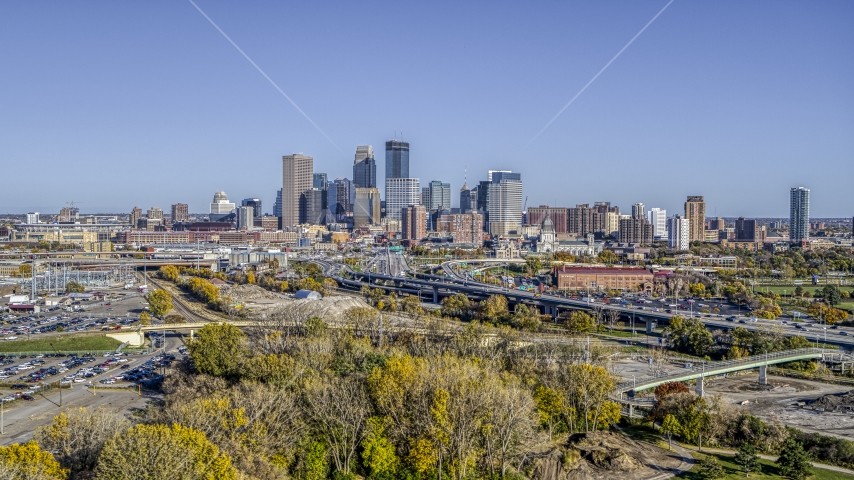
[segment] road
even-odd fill
[[[520,302],[543,305],[550,308],[569,309],[589,309],[599,308],[617,310],[626,318],[639,322],[669,322],[671,317],[692,315],[708,326],[724,329],[733,329],[737,325],[750,331],[774,329],[782,329],[782,333],[787,336],[802,336],[810,341],[833,343],[850,349],[854,348],[854,328],[846,327],[824,330],[817,326],[810,326],[807,331],[797,330],[785,320],[759,320],[753,321],[748,317],[738,317],[728,322],[724,315],[708,314],[679,310],[671,314],[664,311],[658,311],[642,306],[605,304],[574,299],[548,293],[543,294],[487,284],[478,282],[472,279],[461,279],[455,276],[439,276],[421,275],[417,278],[394,276],[377,273],[372,275],[372,280],[390,280],[396,282],[400,288],[413,292],[421,291],[428,299],[436,290],[442,298],[457,293],[463,293],[477,297],[499,294],[507,296],[511,303]],[[325,275],[329,276],[346,285],[355,282],[340,277],[342,269],[357,277],[365,274],[351,271],[348,266],[326,261],[312,260],[322,267]]]

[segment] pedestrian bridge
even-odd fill
[[[703,386],[703,380],[705,376],[715,376],[737,371],[753,369],[759,369],[759,383],[764,385],[767,381],[766,366],[774,364],[784,363],[801,360],[820,359],[839,353],[839,350],[818,348],[805,348],[751,356],[738,359],[716,362],[704,362],[700,364],[694,364],[689,368],[682,368],[676,371],[662,372],[658,374],[634,378],[630,381],[618,384],[614,392],[614,397],[631,403],[636,392],[654,388],[662,384],[673,382],[697,381],[696,392],[700,396],[704,395]]]

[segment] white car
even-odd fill
[[[5,340],[15,340],[19,338],[16,336],[8,336],[10,337],[5,337]]]

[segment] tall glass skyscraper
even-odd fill
[[[410,178],[409,171],[409,143],[404,141],[390,140],[386,142],[386,166],[385,179],[396,178]]]
[[[356,188],[376,188],[376,164],[372,147],[371,145],[357,147],[353,168],[353,183]]]
[[[790,242],[795,243],[809,239],[809,205],[810,189],[803,187],[795,187],[791,189],[790,198]]]
[[[328,178],[326,173],[313,173],[313,188],[316,188],[320,190],[328,190]]]

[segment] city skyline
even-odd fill
[[[676,212],[687,195],[704,195],[711,216],[787,217],[785,191],[798,184],[812,188],[811,211],[813,217],[850,217],[854,194],[844,183],[854,168],[854,148],[849,133],[854,127],[853,61],[846,52],[854,37],[846,22],[854,13],[854,6],[840,1],[809,5],[760,3],[727,7],[675,2],[534,142],[531,138],[666,2],[642,2],[615,9],[599,5],[547,5],[539,10],[501,4],[480,21],[476,6],[450,6],[459,16],[438,15],[439,9],[417,10],[423,22],[406,30],[396,26],[361,37],[353,34],[363,17],[392,20],[403,14],[378,3],[345,7],[323,27],[332,34],[315,43],[295,42],[280,32],[278,20],[285,17],[313,26],[319,21],[315,5],[284,7],[269,2],[248,10],[229,5],[198,4],[335,141],[336,148],[275,91],[190,4],[155,5],[146,10],[131,5],[79,6],[2,5],[0,11],[17,21],[0,33],[0,39],[20,47],[0,53],[3,62],[0,123],[3,165],[38,165],[63,174],[39,177],[37,190],[30,182],[10,182],[0,200],[0,213],[56,212],[70,200],[79,201],[83,213],[127,211],[135,205],[189,204],[191,212],[203,212],[212,192],[224,189],[234,198],[258,197],[264,205],[274,205],[277,158],[300,151],[315,158],[315,171],[351,178],[354,147],[369,144],[379,149],[391,137],[412,143],[410,176],[426,181],[438,177],[458,191],[468,165],[470,188],[490,169],[509,169],[523,173],[528,205],[571,205],[606,200],[625,209],[638,202]],[[100,172],[133,167],[157,175],[156,183],[126,174],[123,182],[104,182]],[[543,25],[528,37],[505,36],[507,24]],[[372,76],[391,54],[408,67]],[[367,73],[342,83],[332,69],[361,69]],[[139,15],[144,21],[128,27],[115,19]],[[310,69],[316,75],[289,75],[292,68]],[[473,22],[471,31],[451,28],[459,22]],[[377,161],[377,178],[385,178],[384,161]],[[445,40],[435,32],[459,31]],[[545,53],[567,52],[559,59]],[[597,175],[599,169],[621,175]]]

